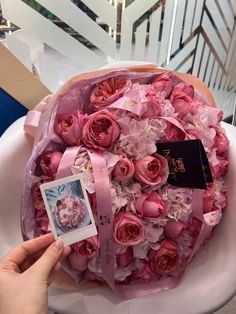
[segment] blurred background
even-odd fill
[[[25,66],[34,75],[51,91],[55,92],[64,82],[73,76],[82,72],[97,69],[107,64],[122,60],[134,60],[154,63],[169,69],[190,73],[196,75],[208,85],[214,96],[218,106],[224,110],[224,117],[227,121],[232,122],[235,105],[236,77],[236,32],[235,28],[236,18],[236,0],[98,0],[60,0],[60,5],[58,1],[44,0],[0,0],[0,42],[8,48]],[[3,118],[5,125],[0,132],[10,123],[19,116],[24,115],[27,109],[23,104],[16,103],[2,88],[0,94],[0,123]],[[11,104],[5,105],[11,98]],[[7,114],[9,121],[4,120]]]

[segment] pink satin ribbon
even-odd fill
[[[110,108],[119,109],[128,111],[133,113],[141,117],[145,110],[145,108],[142,103],[136,102],[134,101],[129,97],[124,96],[122,97],[113,103],[109,106],[107,107]]]
[[[129,97],[123,96],[108,107],[109,108],[119,109],[128,111],[133,113],[141,117],[145,110],[145,108],[142,103],[132,101]],[[174,125],[186,134],[188,134],[186,132],[180,123],[176,118],[170,117],[158,117]]]
[[[111,195],[110,181],[106,161],[102,155],[102,153],[88,151],[90,159],[92,164],[95,184],[96,197],[97,207],[97,220],[99,232],[100,241],[101,245],[100,247],[101,253],[101,264],[103,276],[112,289],[115,290],[114,277],[115,252],[114,251],[113,228],[113,217]]]
[[[174,125],[186,134],[187,134],[183,127],[177,119],[172,117],[160,117],[158,118],[164,119],[164,120],[169,122],[170,123]]]
[[[203,195],[204,191],[199,189],[193,189],[192,200],[192,210],[193,216],[197,218],[201,221],[203,220]]]
[[[68,147],[65,151],[61,159],[56,176],[56,179],[58,179],[66,177],[71,175],[72,173],[71,168],[73,164],[74,166],[74,162],[78,153],[80,149],[80,147],[78,146],[74,146],[72,147]]]
[[[36,133],[36,131],[38,127],[41,115],[41,112],[35,110],[32,110],[28,111],[24,124],[24,129],[27,134],[34,138]]]
[[[193,191],[192,204],[192,208],[193,216],[194,216],[199,219],[202,223],[201,229],[192,251],[189,259],[191,260],[204,242],[211,232],[213,227],[219,223],[222,216],[221,210],[217,210],[207,213],[203,214],[203,190],[194,189]]]

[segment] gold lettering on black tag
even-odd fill
[[[168,163],[169,169],[168,183],[176,186],[193,188],[206,189],[207,187],[206,183],[212,182],[212,177],[210,168],[206,153],[202,144],[200,140],[186,140],[188,141],[165,142],[161,143],[157,143],[157,153],[165,157]]]

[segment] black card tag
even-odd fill
[[[171,142],[157,143],[157,153],[163,156],[167,159],[169,167],[169,176],[167,182],[172,185],[180,187],[196,188],[201,189],[207,189],[206,183],[212,183],[213,181],[211,172],[207,156],[204,148],[200,140],[196,139],[197,140],[192,140]]]

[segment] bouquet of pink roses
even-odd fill
[[[67,83],[54,95],[49,97],[40,119],[32,155],[27,165],[21,211],[23,236],[28,239],[51,231],[39,185],[72,174],[79,174],[83,180],[98,230],[98,235],[73,244],[71,253],[64,262],[64,266],[78,283],[89,281],[106,282],[119,295],[129,298],[169,289],[175,287],[193,257],[210,236],[214,227],[219,223],[223,212],[227,204],[227,197],[224,180],[228,165],[227,152],[229,142],[220,124],[223,115],[221,110],[214,107],[209,91],[191,76],[184,76],[185,80],[177,73],[169,72],[152,67],[138,69],[136,68],[99,71],[72,79]],[[78,213],[74,210],[72,218],[68,215],[65,223],[67,227],[79,220],[84,215],[77,203]],[[180,155],[176,157],[170,154],[173,150]],[[38,111],[29,113],[38,115]]]

